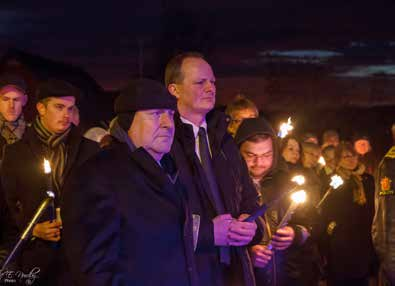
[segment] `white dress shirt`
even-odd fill
[[[207,143],[208,141],[210,155],[212,156],[211,150],[210,143],[208,136],[207,127],[207,123],[205,119],[200,126],[196,126],[195,124],[188,120],[180,116],[181,121],[186,124],[192,125],[195,139],[195,152],[201,162],[199,147],[199,135],[198,137],[199,128],[202,127],[205,129],[206,133]]]

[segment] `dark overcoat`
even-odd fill
[[[195,255],[199,277],[199,285],[256,285],[250,258],[246,247],[230,247],[231,257],[231,265],[227,266],[219,262],[219,248],[214,245],[213,225],[212,219],[218,215],[208,192],[209,186],[202,167],[195,151],[195,140],[192,125],[182,123],[177,113],[175,119],[176,131],[171,153],[180,169],[180,177],[183,184],[187,187],[192,213],[200,216],[200,227]],[[212,160],[219,191],[225,207],[225,212],[236,218],[243,213],[251,214],[258,207],[258,194],[249,176],[247,167],[239,152],[238,148],[233,139],[226,131],[226,122],[224,114],[220,112],[214,111],[207,115],[208,134],[212,156]],[[251,244],[257,244],[261,239],[263,226],[259,223],[257,234]]]
[[[14,144],[7,146],[2,166],[2,187],[11,213],[14,218],[20,233],[23,231],[33,216],[40,203],[47,197],[46,192],[48,189],[48,181],[43,169],[43,161],[46,156],[47,152],[46,148],[38,138],[34,129],[30,127],[26,131],[23,138]],[[40,282],[34,282],[40,285],[57,285],[62,283],[61,281],[67,280],[67,272],[63,254],[62,240],[58,243],[49,242],[38,238],[32,238],[23,246],[21,251],[17,257],[17,270],[21,270],[26,273],[30,272],[33,268],[39,268]],[[67,152],[67,161],[64,173],[64,181],[67,182],[72,169],[80,165],[90,157],[99,151],[99,147],[96,143],[81,136],[79,130],[73,126],[66,140]],[[63,189],[58,193],[56,193],[55,204],[64,210],[62,205]],[[49,220],[49,212],[47,212],[41,217],[40,222]]]
[[[141,147],[132,152],[126,144],[117,143],[113,148],[106,150],[83,165],[73,176],[67,187],[74,190],[67,194],[65,202],[67,210],[64,219],[65,246],[71,263],[74,280],[77,285],[112,286],[118,285],[143,286],[181,286],[196,285],[196,273],[193,262],[193,247],[191,218],[185,191],[179,182],[177,169],[168,167],[169,157],[161,161],[162,167]]]

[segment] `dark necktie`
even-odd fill
[[[209,189],[210,195],[214,203],[216,210],[218,214],[224,214],[225,210],[223,202],[220,195],[217,183],[215,177],[212,164],[210,152],[205,129],[202,127],[200,127],[198,132],[199,142],[199,151],[200,155],[201,163],[209,185]],[[230,251],[228,247],[220,247],[220,259],[221,263],[230,264]]]

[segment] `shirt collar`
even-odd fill
[[[196,139],[198,135],[199,128],[202,127],[205,129],[207,135],[207,123],[205,119],[204,120],[200,126],[197,126],[193,123],[185,118],[181,116],[180,117],[181,121],[186,124],[192,125],[194,136]]]

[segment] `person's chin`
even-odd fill
[[[17,118],[16,114],[7,114],[5,117],[5,118],[8,122],[12,122],[16,121],[18,117]]]

